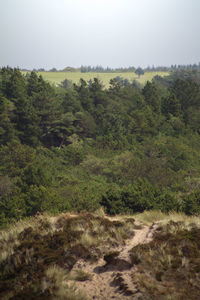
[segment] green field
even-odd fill
[[[166,76],[170,73],[166,72],[147,72],[139,78],[138,77],[135,73],[130,72],[124,73],[98,73],[92,72],[88,73],[74,72],[38,72],[38,74],[42,75],[45,80],[49,81],[49,82],[57,85],[60,83],[65,79],[71,80],[72,82],[77,83],[79,82],[80,78],[82,78],[87,81],[96,77],[97,78],[101,80],[105,87],[109,87],[109,83],[112,78],[119,76],[123,78],[125,78],[131,81],[135,79],[139,81],[141,84],[145,84],[146,81],[151,80],[152,80],[153,77],[157,75],[162,76]],[[27,72],[22,72],[25,73]]]

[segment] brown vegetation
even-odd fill
[[[16,224],[14,228],[7,231],[1,232],[0,241],[1,260],[0,263],[0,299],[84,299],[77,292],[75,287],[67,284],[67,278],[70,279],[69,274],[74,265],[79,259],[83,259],[87,261],[96,261],[109,249],[117,246],[121,243],[133,233],[134,224],[130,222],[125,223],[121,221],[112,221],[105,217],[87,213],[83,213],[78,215],[63,214],[57,217],[51,217],[40,215],[23,224],[21,223]],[[78,280],[89,279],[91,275],[79,270],[74,279]],[[72,291],[75,295],[72,297]]]
[[[198,217],[187,217],[182,214],[173,213],[169,215],[165,215],[159,212],[145,212],[134,217],[126,216],[109,217],[104,215],[103,211],[99,210],[96,214],[85,213],[75,214],[62,214],[58,216],[39,215],[26,221],[18,223],[6,231],[0,231],[0,298],[4,300],[17,299],[32,299],[36,300],[45,299],[67,300],[100,299],[156,299],[177,299],[181,300],[188,299],[198,299],[200,282],[200,223]]]

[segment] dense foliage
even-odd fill
[[[143,87],[129,81],[116,78],[111,80],[109,89],[104,89],[99,79],[87,82],[81,79],[78,85],[67,82],[59,87],[53,87],[34,72],[28,73],[25,77],[18,69],[2,68],[0,74],[0,225],[27,216],[33,215],[39,211],[88,210],[92,211],[103,205],[109,213],[136,212],[154,208],[167,212],[171,210],[183,211],[190,215],[200,213],[200,163],[199,159],[200,143],[200,76],[198,71],[180,71],[163,78],[157,76]]]

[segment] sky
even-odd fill
[[[143,67],[150,66],[169,66],[173,64],[187,64],[200,62],[200,0],[0,0],[0,66],[7,66],[31,69],[36,68],[42,68],[49,69],[53,67],[61,69],[67,66],[78,67],[82,65],[118,67],[139,66]]]

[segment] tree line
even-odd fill
[[[134,72],[138,69],[142,69],[144,73],[145,72],[168,72],[182,70],[199,71],[200,69],[200,61],[198,64],[194,63],[195,64],[180,65],[182,64],[176,64],[169,66],[154,66],[154,65],[141,68],[140,66],[136,67],[134,66],[122,67],[114,68],[108,67],[104,67],[100,65],[95,66],[87,65],[81,65],[81,66],[77,68],[68,66],[62,69],[58,69],[54,67],[49,69],[50,70],[46,70],[43,68],[33,69],[34,72],[43,72],[47,71],[52,72],[77,72],[86,73],[90,72],[105,73],[119,73]],[[27,69],[26,69],[22,69],[22,71],[31,71]]]

